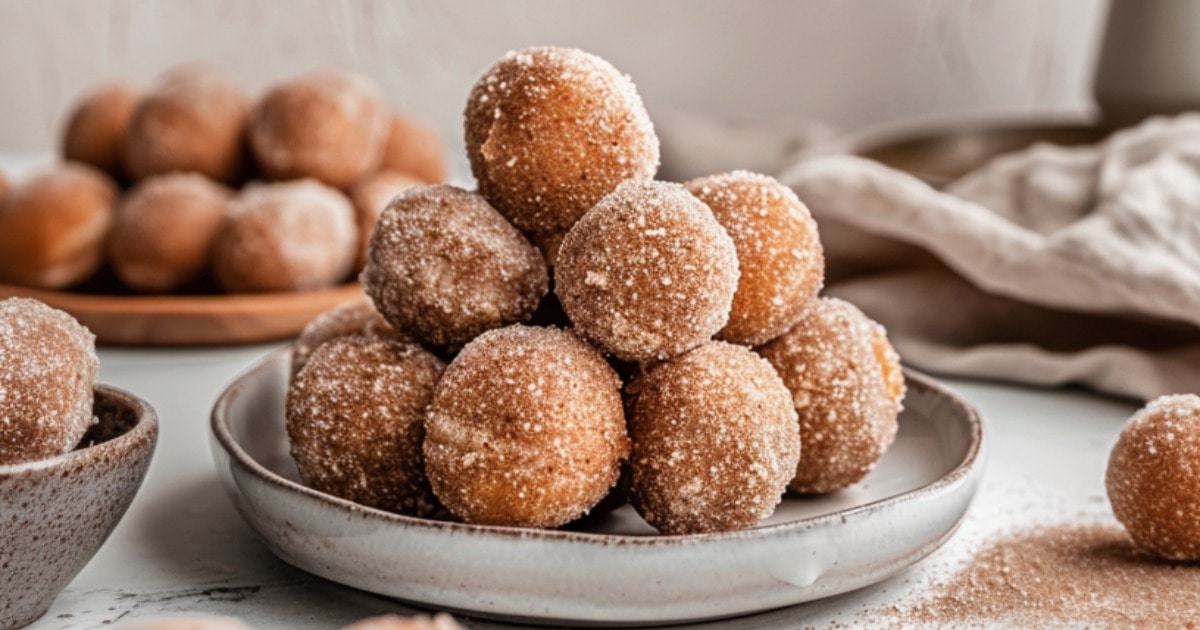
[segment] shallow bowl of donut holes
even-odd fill
[[[945,541],[965,512],[981,471],[979,418],[970,407],[928,379],[902,370],[884,328],[844,301],[819,296],[825,265],[816,223],[795,193],[768,176],[734,170],[683,184],[657,181],[659,142],[632,81],[601,58],[575,49],[540,47],[509,53],[487,70],[470,91],[464,115],[467,154],[478,189],[420,185],[399,193],[384,207],[365,252],[362,296],[325,313],[306,326],[292,348],[270,355],[228,386],[213,409],[213,446],[223,480],[248,521],[282,559],[338,582],[443,608],[509,618],[637,623],[705,619],[795,603],[865,585],[916,561]],[[735,580],[717,585],[693,570],[698,564]]]
[[[365,257],[366,243],[383,206],[396,193],[410,186],[438,182],[445,177],[444,149],[437,133],[425,122],[390,107],[373,80],[348,72],[322,69],[277,81],[257,96],[215,67],[197,62],[167,70],[146,86],[123,80],[99,84],[81,95],[64,120],[60,162],[21,177],[0,178],[0,295],[35,297],[78,316],[105,343],[144,345],[195,345],[262,341],[292,336],[315,315],[349,298]]]
[[[915,563],[949,539],[966,512],[984,471],[982,427],[977,411],[951,391],[918,373],[906,372],[908,391],[896,441],[867,478],[844,491],[821,495],[787,494],[769,518],[751,528],[721,533],[664,535],[646,523],[624,499],[575,522],[551,529],[463,523],[442,509],[419,508],[425,516],[407,516],[403,509],[371,507],[367,495],[346,499],[301,478],[284,418],[293,351],[286,348],[272,353],[233,381],[217,400],[211,419],[211,446],[219,478],[243,518],[274,554],[291,565],[340,584],[436,609],[525,623],[638,625],[691,621],[750,613],[830,596],[872,584]],[[407,483],[414,477],[397,471]]]

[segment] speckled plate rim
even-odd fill
[[[97,384],[94,388],[94,399],[104,398],[115,401],[132,409],[138,417],[138,422],[125,433],[108,440],[82,448],[78,448],[58,456],[14,464],[0,465],[0,478],[29,473],[30,471],[60,468],[67,464],[78,462],[86,463],[102,457],[114,456],[123,457],[140,445],[149,443],[151,451],[155,448],[159,427],[157,412],[147,401],[132,393],[120,388],[104,384]]]
[[[986,433],[979,413],[958,395],[924,375],[906,370],[910,392],[923,401],[912,406],[939,427],[939,445],[955,444],[947,472],[933,481],[893,495],[829,513],[729,533],[645,536],[477,525],[422,519],[384,512],[314,491],[268,470],[241,447],[230,428],[240,396],[248,394],[247,405],[264,392],[263,383],[283,379],[290,349],[284,348],[267,355],[229,382],[213,405],[210,440],[221,481],[240,514],[272,552],[287,563],[335,582],[419,605],[522,624],[612,626],[688,623],[737,616],[798,604],[862,588],[907,569],[944,544],[957,531],[978,488],[986,458]],[[681,573],[676,561],[736,572],[733,584],[702,577],[708,573]],[[678,577],[687,583],[667,588],[668,602],[660,599],[659,587],[630,591],[631,584],[663,584]],[[622,571],[636,571],[633,581],[611,579]],[[606,595],[581,595],[578,589],[600,587]],[[429,554],[441,558],[436,566],[427,565]],[[571,567],[587,567],[584,577]],[[363,563],[385,565],[368,569]]]
[[[877,511],[885,506],[951,490],[982,465],[981,453],[984,439],[983,422],[977,410],[954,392],[927,375],[905,368],[904,373],[909,388],[921,388],[939,393],[963,411],[971,432],[970,442],[965,456],[950,472],[933,482],[906,492],[821,516],[762,526],[732,532],[680,535],[639,536],[473,524],[417,518],[379,510],[317,491],[282,477],[266,468],[244,451],[234,438],[228,426],[229,408],[233,401],[249,384],[249,377],[258,372],[270,369],[286,355],[290,357],[290,348],[281,348],[270,353],[232,379],[217,397],[211,416],[211,431],[221,447],[243,467],[268,483],[346,510],[368,514],[379,519],[409,526],[527,538],[532,536],[594,544],[609,544],[618,540],[623,544],[655,545],[755,538],[775,531],[812,526],[826,522],[850,519],[861,513]]]

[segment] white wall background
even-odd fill
[[[210,60],[257,90],[276,78],[317,66],[334,66],[360,71],[378,80],[394,103],[433,120],[455,148],[461,142],[460,115],[468,88],[481,71],[506,50],[536,44],[575,45],[602,55],[635,78],[655,120],[686,114],[754,121],[817,118],[846,128],[951,115],[1080,114],[1089,111],[1092,78],[1107,5],[1106,0],[756,0],[571,2],[548,0],[354,0],[0,0],[0,152],[43,152],[54,148],[62,119],[73,98],[92,83],[114,76],[146,81],[169,66],[188,60]]]

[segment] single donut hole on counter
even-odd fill
[[[392,199],[372,237],[362,278],[373,305],[400,335],[408,334],[449,360],[426,415],[425,464],[434,492],[449,510],[468,523],[585,529],[599,514],[627,503],[638,472],[622,457],[604,472],[602,483],[560,505],[536,495],[560,480],[570,455],[556,445],[542,458],[533,446],[514,460],[496,457],[499,448],[540,425],[544,439],[564,410],[541,398],[549,381],[570,376],[544,372],[549,363],[564,372],[592,362],[619,396],[612,409],[627,420],[637,413],[639,393],[661,373],[725,349],[737,355],[704,372],[712,392],[690,385],[715,427],[734,422],[751,432],[765,426],[764,435],[742,435],[764,453],[748,466],[772,478],[754,487],[754,501],[712,501],[739,505],[740,512],[697,520],[685,505],[677,518],[648,515],[672,534],[752,528],[774,509],[804,460],[800,412],[825,395],[832,399],[817,408],[836,411],[867,400],[870,417],[831,423],[823,433],[870,432],[871,447],[853,463],[851,472],[827,485],[797,489],[809,493],[836,491],[862,480],[893,440],[904,387],[898,361],[881,327],[856,310],[825,335],[839,348],[818,347],[816,354],[849,352],[853,360],[820,373],[836,381],[853,372],[853,382],[841,387],[782,377],[781,370],[803,361],[789,357],[776,365],[762,348],[792,333],[792,346],[819,344],[796,333],[815,306],[825,270],[816,224],[795,194],[769,177],[741,171],[713,176],[684,185],[650,180],[657,165],[657,142],[631,82],[602,60],[578,51],[537,48],[508,54],[481,78],[470,94],[466,115],[467,148],[480,192],[446,186],[412,187]],[[370,339],[374,314],[349,305],[314,322],[293,351],[301,359],[337,335]],[[768,273],[746,274],[754,315],[735,337],[759,350],[713,340],[727,324],[739,281],[739,246]],[[611,115],[628,127],[599,155],[561,159],[571,142],[590,142],[596,130],[574,128]],[[742,416],[770,398],[770,420],[755,424]],[[600,111],[584,116],[559,116],[582,102]],[[502,461],[501,469],[463,473],[483,460]],[[684,405],[658,405],[652,415],[669,416]],[[553,195],[541,189],[562,176],[569,180]],[[634,500],[645,510],[652,494],[644,488]],[[739,369],[753,375],[734,385],[728,381]],[[668,439],[672,446],[687,446],[687,434]],[[759,205],[736,203],[739,196],[761,198]],[[629,167],[624,171],[604,166],[613,158]],[[588,387],[557,385],[579,396]],[[596,355],[586,362],[565,349]],[[697,468],[697,480],[720,467]],[[719,218],[704,199],[722,204]],[[527,365],[534,354],[543,358],[541,365]],[[547,266],[532,246],[552,261]]]
[[[1106,474],[1106,490],[1115,516],[1124,526],[1137,547],[1160,558],[1181,562],[1200,563],[1200,397],[1192,393],[1158,397],[1135,413],[1122,430],[1111,452]]]

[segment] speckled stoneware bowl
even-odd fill
[[[10,629],[25,626],[44,614],[60,591],[76,576],[105,541],[131,503],[147,471],[158,435],[157,415],[148,403],[120,389],[102,385],[95,389],[94,411],[100,421],[89,430],[78,449],[59,457],[0,467],[0,629]]]
[[[406,517],[361,506],[302,486],[289,452],[283,410],[289,371],[288,349],[271,354],[234,380],[219,398],[213,412],[213,450],[220,478],[241,514],[276,555],[298,568],[346,585],[434,608],[525,623],[587,625],[636,625],[698,621],[782,607],[850,591],[883,580],[925,557],[953,535],[970,504],[983,472],[983,428],[979,415],[969,404],[930,378],[906,371],[909,388],[898,437],[872,474],[848,490],[817,498],[786,497],[774,514],[758,527],[726,534],[660,536],[628,506],[554,530],[483,526]]]

